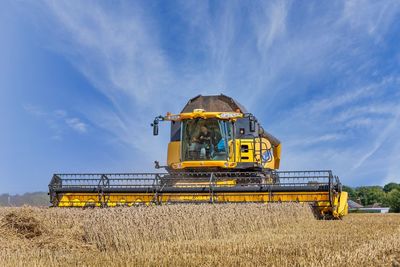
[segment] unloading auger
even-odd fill
[[[167,166],[161,166],[155,161],[157,169],[165,168],[165,172],[149,173],[112,173],[54,174],[49,185],[50,204],[55,207],[105,207],[178,203],[201,203],[294,202],[309,203],[318,217],[325,218],[340,218],[347,214],[347,192],[342,191],[342,186],[338,177],[328,170],[302,171],[278,171],[280,163],[281,145],[279,140],[264,130],[255,117],[236,101],[226,95],[210,96],[199,95],[191,99],[180,113],[156,117],[152,124],[154,136],[159,134],[159,121],[171,121],[171,137],[168,147]]]

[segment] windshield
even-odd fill
[[[182,150],[183,160],[189,161],[204,160],[228,160],[228,141],[232,139],[232,122],[215,119],[193,119],[183,121],[182,134]]]

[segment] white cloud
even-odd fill
[[[363,116],[392,116],[396,115],[397,104],[392,102],[382,102],[380,103],[371,103],[373,104],[368,103],[363,106],[354,106],[349,107],[345,110],[340,112],[335,118],[335,122],[345,122],[350,120],[357,119]],[[365,119],[371,119],[367,118],[362,118]]]
[[[386,177],[395,177],[396,164],[394,148],[400,144],[399,121],[399,97],[394,93],[399,87],[399,81],[394,76],[382,77],[381,81],[373,82],[362,86],[358,85],[354,88],[338,89],[317,99],[311,99],[293,107],[291,111],[285,113],[285,119],[279,124],[291,126],[282,129],[278,128],[283,134],[283,151],[285,156],[281,159],[285,169],[301,168],[302,164],[305,168],[314,168],[331,169],[342,177],[347,184],[382,184]],[[363,88],[370,88],[365,92]]]
[[[302,149],[299,147],[304,147],[304,146],[308,147],[319,144],[325,144],[331,142],[333,142],[345,139],[345,137],[343,134],[333,133],[326,133],[328,134],[324,134],[316,136],[310,136],[305,138],[301,138],[298,140],[290,141],[284,144],[286,146],[284,147],[289,147],[293,149]]]
[[[344,1],[344,8],[342,20],[346,25],[350,26],[353,31],[360,31],[365,33],[372,37],[377,41],[381,41],[390,26],[394,21],[399,12],[400,5],[399,1],[394,0],[382,1],[384,2],[376,1],[372,2],[367,0],[358,0],[354,1]]]
[[[396,130],[396,135],[400,135],[397,131],[399,127],[400,112],[400,108],[397,108],[397,112],[396,117],[392,119],[388,125],[384,128],[382,129],[381,133],[377,136],[372,145],[370,149],[368,149],[366,153],[356,162],[352,169],[355,170],[361,167],[366,161],[368,159],[379,149],[382,147],[383,143],[385,143],[394,130],[395,132]]]
[[[327,134],[317,137],[313,138],[315,139],[311,139],[306,143],[309,145],[310,145],[322,142],[336,141],[342,139],[343,137],[343,135],[337,134]]]
[[[79,110],[92,123],[113,135],[119,143],[130,146],[141,151],[142,157],[149,161],[160,158],[160,154],[166,154],[157,144],[160,140],[150,142],[150,121],[157,115],[163,113],[177,101],[174,91],[178,83],[176,77],[172,76],[168,60],[159,45],[158,29],[153,26],[152,20],[138,3],[131,2],[113,6],[121,12],[109,12],[108,8],[97,2],[57,2],[47,1],[46,8],[52,22],[58,25],[59,32],[55,33],[63,41],[53,45],[53,49],[62,53],[87,79],[90,83],[110,101],[112,105],[95,106],[89,103]],[[78,132],[83,133],[87,131],[84,123],[71,118],[66,121],[67,125]],[[126,7],[130,12],[124,12]],[[162,140],[167,141],[166,135]]]
[[[88,129],[88,125],[80,119],[76,117],[70,117],[66,111],[61,109],[50,112],[46,111],[42,108],[31,104],[27,104],[22,107],[29,113],[40,119],[47,124],[48,128],[52,130],[52,134],[51,139],[59,141],[63,139],[64,131],[66,126],[76,132],[81,134],[86,133]]]
[[[310,108],[313,112],[319,113],[327,110],[331,110],[338,107],[351,103],[362,98],[372,97],[376,88],[376,87],[370,85],[354,90],[349,90],[349,92],[340,92],[335,96],[331,96],[322,100],[313,102]]]
[[[367,127],[372,125],[377,121],[370,118],[355,118],[357,119],[352,119],[345,123],[346,127],[350,128]]]
[[[24,110],[31,114],[37,117],[40,117],[45,115],[45,114],[41,109],[40,107],[29,104],[25,104],[27,105],[23,105]]]
[[[74,130],[80,133],[86,133],[87,131],[87,125],[80,120],[81,119],[75,118],[67,118],[65,121],[68,126]]]
[[[270,6],[263,6],[260,10],[262,14],[259,18],[254,21],[254,26],[256,27],[257,37],[257,47],[260,53],[266,55],[266,53],[272,46],[276,40],[284,35],[286,31],[286,21],[288,13],[288,6],[287,2],[283,1],[276,2],[270,2]]]
[[[162,93],[169,78],[169,72],[166,60],[157,43],[157,30],[145,23],[147,19],[140,6],[133,3],[132,12],[128,16],[120,14],[113,14],[100,5],[92,2],[57,2],[49,1],[48,6],[56,21],[62,26],[61,30],[67,37],[65,42],[59,47],[67,52],[71,61],[96,87],[114,103],[117,109],[120,105],[120,97],[128,97],[135,101],[137,105],[144,106],[149,105],[154,98]]]

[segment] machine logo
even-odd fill
[[[267,150],[267,151],[262,154],[262,159],[263,163],[264,163],[268,162],[272,160],[272,154],[270,149]]]

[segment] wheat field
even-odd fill
[[[286,203],[279,204],[175,205],[102,209],[89,209],[29,208],[0,208],[0,266],[245,266],[400,266],[400,214],[350,214],[342,220],[332,221],[320,221],[315,219],[307,205]]]

